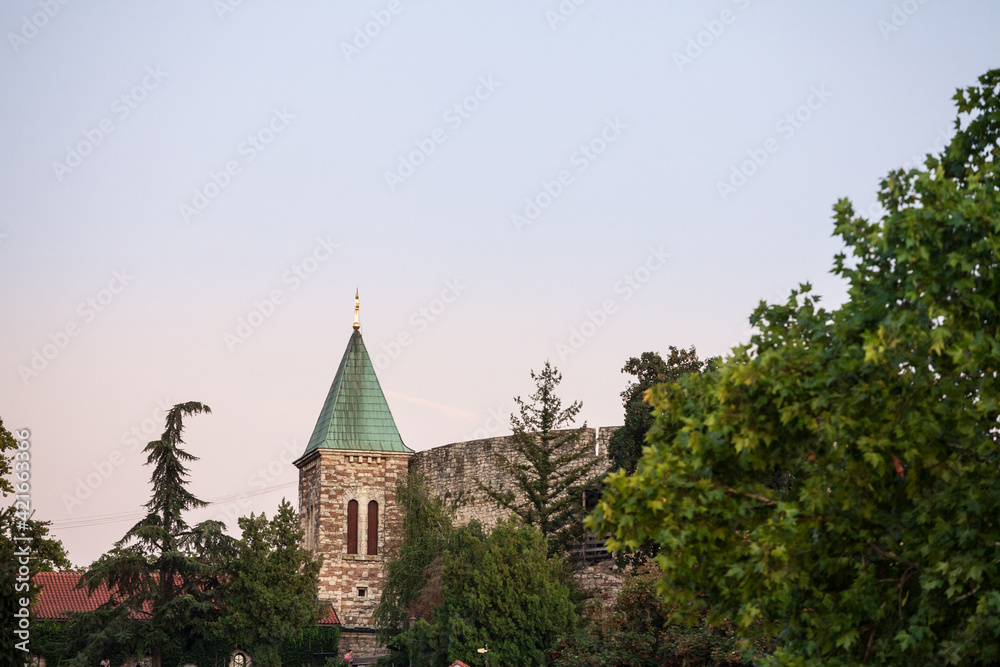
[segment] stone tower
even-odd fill
[[[396,480],[407,474],[408,462],[414,452],[403,444],[361,336],[356,314],[354,328],[305,452],[295,463],[299,471],[299,509],[304,535],[304,546],[323,559],[319,588],[319,599],[332,602],[346,633],[353,631],[363,634],[373,627],[372,614],[382,592],[385,553],[399,538],[400,513],[395,498]]]

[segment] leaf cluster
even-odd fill
[[[711,605],[708,618],[727,616],[748,636],[763,622],[784,643],[774,654],[775,665],[833,665],[993,664],[1000,659],[1000,430],[1000,180],[997,142],[1000,137],[1000,70],[990,71],[957,96],[956,136],[941,156],[928,156],[924,169],[891,172],[880,184],[879,199],[887,213],[879,221],[859,217],[846,199],[834,206],[835,231],[849,251],[835,257],[834,273],[849,281],[849,301],[831,312],[820,308],[808,285],[800,285],[784,304],[761,304],[750,318],[759,333],[728,357],[716,373],[684,376],[674,385],[658,385],[648,392],[656,414],[647,449],[632,477],[618,471],[607,478],[607,492],[588,523],[592,530],[612,533],[611,548],[636,548],[649,539],[659,544],[660,592],[678,606],[674,616],[691,622]]]
[[[609,608],[597,603],[590,609],[590,622],[578,632],[565,638],[550,656],[550,664],[556,667],[601,667],[608,665],[627,667],[749,667],[755,659],[773,651],[773,638],[764,637],[755,644],[738,639],[733,624],[728,622],[719,627],[710,627],[702,616],[696,626],[671,624],[672,606],[663,602],[655,587],[660,573],[654,566],[646,565],[625,576],[623,586]]]
[[[578,620],[563,562],[558,558],[549,556],[545,539],[535,527],[521,525],[512,517],[486,535],[478,521],[454,530],[448,543],[428,569],[429,599],[433,601],[411,628],[398,635],[390,642],[390,661],[412,659],[414,666],[446,665],[459,658],[471,665],[483,665],[485,658],[477,649],[487,647],[491,664],[545,665],[546,654],[561,637],[575,630]]]

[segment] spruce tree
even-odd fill
[[[218,611],[213,596],[220,582],[219,553],[231,540],[223,534],[224,524],[216,521],[207,521],[192,527],[184,520],[184,512],[207,505],[186,489],[188,471],[184,464],[198,459],[182,449],[183,416],[211,412],[209,407],[197,402],[177,404],[167,413],[165,429],[160,439],[149,443],[143,451],[148,452],[147,465],[152,465],[152,496],[146,506],[149,514],[130,529],[111,551],[94,562],[80,580],[92,592],[103,584],[116,594],[97,611],[77,616],[74,620],[78,664],[94,664],[108,653],[126,652],[142,657],[151,656],[153,667],[160,667],[164,651],[190,649],[212,640],[207,633],[207,623]]]
[[[547,361],[541,373],[530,372],[537,388],[527,401],[515,398],[520,413],[511,415],[513,457],[497,452],[497,462],[509,481],[496,486],[479,483],[479,487],[497,504],[513,513],[526,525],[537,527],[547,539],[550,553],[564,552],[582,540],[584,533],[582,521],[584,515],[583,490],[596,482],[597,474],[604,472],[604,461],[594,456],[579,440],[587,426],[571,427],[583,404],[577,400],[564,409],[555,391],[562,378],[561,374]]]

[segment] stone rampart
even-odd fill
[[[458,524],[463,525],[476,518],[489,530],[509,513],[497,505],[480,486],[504,487],[513,491],[508,475],[500,463],[500,456],[513,461],[521,460],[514,450],[512,436],[496,437],[448,444],[415,453],[410,459],[409,470],[422,476],[430,492],[455,508],[455,519]],[[616,426],[584,429],[577,445],[595,458],[607,459],[607,443]],[[605,468],[597,467],[596,474],[601,477]]]

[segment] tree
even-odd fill
[[[21,604],[22,598],[30,601],[29,607],[37,598],[41,589],[32,582],[37,572],[72,568],[66,550],[60,541],[49,536],[49,522],[31,519],[27,501],[16,499],[22,501],[0,510],[0,633],[0,666],[24,664],[28,653],[17,646],[26,648],[30,643],[31,630],[22,629],[18,615],[25,608]],[[26,430],[17,431],[17,438],[5,428],[0,418],[0,476],[30,470],[30,449],[19,447],[18,438],[24,444],[29,434]],[[14,493],[15,489],[8,479],[0,477],[0,496]],[[18,636],[17,631],[25,631],[26,635]],[[30,483],[21,478],[19,484]],[[15,452],[7,456],[6,451]]]
[[[81,586],[86,585],[91,593],[103,584],[116,594],[101,609],[74,617],[77,662],[94,664],[106,652],[127,651],[152,658],[152,667],[161,667],[162,652],[189,649],[213,640],[207,630],[219,611],[214,599],[220,584],[220,556],[230,547],[221,522],[207,521],[192,527],[183,519],[184,512],[206,505],[186,489],[188,471],[183,463],[198,459],[182,449],[183,417],[211,412],[209,407],[195,401],[174,405],[167,414],[165,429],[160,439],[149,443],[143,451],[148,452],[147,464],[154,466],[151,476],[152,496],[145,506],[150,512],[126,533],[110,552],[101,556],[81,578]]]
[[[379,602],[373,616],[382,643],[386,643],[405,628],[408,618],[414,614],[427,615],[430,594],[422,595],[428,588],[428,568],[440,558],[453,534],[452,518],[439,496],[431,497],[423,479],[418,473],[412,472],[397,482],[396,493],[397,502],[402,511],[401,536],[397,552],[389,554],[384,568],[385,578]]]
[[[583,490],[592,483],[602,461],[592,456],[587,448],[580,446],[580,438],[586,426],[570,428],[582,406],[578,400],[564,409],[555,391],[562,377],[547,361],[541,373],[530,372],[537,389],[527,402],[515,396],[520,414],[511,416],[513,458],[498,452],[497,461],[510,480],[510,485],[501,484],[496,487],[478,484],[502,508],[512,511],[525,525],[537,527],[545,537],[552,552],[562,552],[583,538]]]
[[[625,575],[622,587],[609,609],[599,604],[592,606],[590,622],[576,633],[565,638],[551,655],[549,663],[555,667],[603,667],[609,665],[624,667],[750,667],[754,660],[773,651],[773,638],[765,638],[753,645],[736,638],[732,623],[713,629],[702,622],[692,627],[669,624],[672,607],[661,600],[655,589],[659,571],[650,563]]]
[[[322,609],[316,598],[320,561],[314,561],[310,552],[301,548],[302,534],[298,514],[284,498],[276,514],[269,522],[264,514],[239,518],[242,535],[227,561],[226,576],[217,599],[221,615],[213,627],[213,634],[252,651],[254,664],[264,667],[280,665],[279,645],[300,635],[302,631],[315,625],[322,616]]]
[[[819,308],[807,284],[793,291],[786,304],[760,304],[750,319],[759,331],[748,346],[738,347],[716,373],[684,376],[676,385],[658,385],[649,391],[656,414],[647,449],[633,476],[614,472],[588,526],[612,534],[611,548],[634,547],[651,538],[660,545],[661,593],[680,605],[676,617],[691,619],[708,604],[713,606],[712,621],[728,614],[746,633],[765,618],[784,643],[775,653],[775,664],[800,666],[994,664],[1000,659],[1000,477],[997,470],[1000,381],[1000,69],[981,76],[980,85],[957,91],[956,135],[941,156],[927,156],[924,169],[891,172],[880,184],[879,199],[886,213],[879,221],[858,217],[845,199],[835,205],[835,229],[852,256],[837,255],[833,272],[849,281],[849,300],[833,312]],[[786,485],[765,483],[778,470],[786,474]]]
[[[681,376],[692,373],[709,372],[715,368],[715,359],[700,361],[693,345],[687,350],[669,346],[670,354],[665,361],[657,352],[645,352],[638,358],[630,357],[621,371],[637,377],[621,394],[625,411],[624,424],[613,433],[609,441],[608,454],[612,470],[624,469],[627,474],[632,474],[646,444],[646,435],[653,422],[652,406],[644,401],[644,393],[656,384],[676,382]]]
[[[397,636],[390,646],[393,651],[390,661],[412,659],[414,665],[420,667],[449,664],[458,658],[471,665],[483,665],[483,656],[476,650],[488,646],[490,664],[509,665],[543,665],[548,652],[562,636],[576,629],[577,617],[570,589],[564,582],[564,564],[559,558],[549,557],[545,539],[537,528],[517,524],[512,518],[501,523],[488,536],[477,521],[455,530],[447,546],[430,568],[436,592],[429,599],[433,603],[411,629]]]
[[[17,442],[12,434],[4,427],[2,418],[0,418],[0,497],[4,497],[9,494],[15,492],[10,480],[6,478],[11,472],[11,461],[4,452],[9,451],[13,451],[17,449]]]

